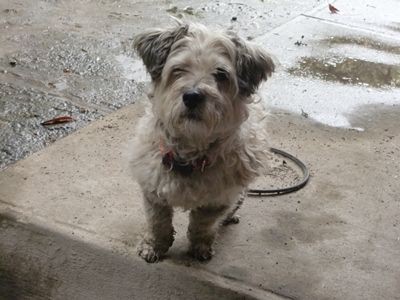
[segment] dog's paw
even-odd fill
[[[223,226],[227,226],[233,224],[238,224],[240,221],[240,219],[238,215],[232,215],[234,216],[229,216],[225,219],[223,220],[222,224]]]
[[[211,246],[204,244],[198,244],[190,247],[188,254],[197,260],[202,261],[202,262],[210,260],[214,254],[214,252]]]
[[[148,243],[144,241],[138,246],[138,255],[146,261],[146,262],[151,263],[155,263],[159,261],[161,257],[161,253],[159,253],[155,251],[153,246]]]

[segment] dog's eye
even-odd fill
[[[214,77],[217,82],[223,82],[228,80],[229,79],[229,75],[228,74],[225,70],[221,69],[217,69],[217,72],[213,74]]]
[[[174,68],[171,73],[175,76],[179,76],[183,74],[185,71],[184,69],[180,68]]]

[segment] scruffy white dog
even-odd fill
[[[273,61],[264,51],[246,42],[231,32],[215,32],[199,24],[179,25],[170,29],[151,30],[136,37],[134,46],[152,78],[153,90],[149,96],[151,105],[139,123],[137,131],[133,167],[136,178],[142,188],[148,227],[147,234],[139,247],[139,255],[148,262],[157,262],[167,251],[174,241],[174,229],[172,223],[173,207],[180,207],[191,212],[188,233],[190,244],[189,252],[195,259],[208,260],[214,255],[212,248],[218,225],[225,219],[225,223],[239,221],[234,214],[244,198],[243,192],[248,185],[259,173],[268,156],[268,148],[262,131],[253,117],[252,96],[258,87],[274,70]]]

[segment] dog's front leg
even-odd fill
[[[212,245],[214,241],[217,231],[219,223],[220,218],[224,215],[228,207],[224,206],[219,207],[201,207],[190,211],[190,221],[188,231],[188,236],[190,243],[189,254],[195,258],[201,261],[209,260],[213,256],[213,252]]]
[[[145,195],[144,204],[148,228],[148,231],[146,235],[139,246],[138,252],[140,256],[148,262],[151,263],[157,262],[168,250],[171,246],[174,240],[174,229],[172,224],[173,210],[168,204],[160,202],[155,196]]]

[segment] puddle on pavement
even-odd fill
[[[394,23],[391,23],[391,25],[384,26],[387,28],[394,31],[399,32],[400,32],[400,23],[396,22],[392,22]]]
[[[352,58],[344,58],[332,57],[328,58],[302,57],[296,66],[288,70],[290,74],[298,76],[310,76],[333,82],[339,82],[345,84],[368,86],[379,88],[390,87],[400,88],[400,65],[393,65],[368,61]]]
[[[356,45],[375,50],[387,52],[392,54],[396,54],[400,55],[400,46],[383,42],[375,39],[364,37],[339,36],[334,36],[326,39],[321,40],[322,43],[328,45]],[[400,27],[398,29],[400,32]]]

